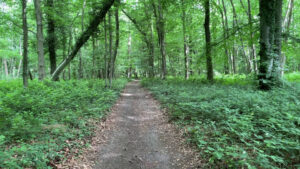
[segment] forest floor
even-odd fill
[[[140,86],[138,80],[128,83],[120,98],[113,108],[106,120],[99,124],[96,132],[96,136],[92,139],[91,147],[86,150],[78,159],[69,161],[68,164],[63,164],[72,168],[84,168],[109,169],[182,169],[201,168],[201,162],[197,148],[189,146],[183,136],[183,132],[178,129],[174,124],[170,124],[166,113],[160,109],[159,103],[153,99],[150,92]]]

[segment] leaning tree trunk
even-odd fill
[[[23,85],[24,87],[28,87],[28,34],[27,19],[27,15],[26,17],[27,11],[27,0],[22,0],[22,13],[23,27],[22,25],[23,31]]]
[[[43,30],[42,17],[42,13],[41,9],[40,0],[34,0],[34,4],[36,17],[37,29],[37,43],[38,61],[38,70],[39,80],[43,80],[45,77],[46,76],[45,71],[45,67],[44,50],[43,44],[44,42]]]
[[[63,60],[63,61],[57,68],[52,75],[52,78],[50,79],[54,80],[58,78],[60,74],[64,69],[74,58],[78,52],[81,47],[85,44],[92,34],[96,31],[98,26],[103,20],[108,10],[110,9],[114,2],[114,0],[104,0],[102,3],[102,7],[96,13],[93,19],[90,23],[88,27],[81,35],[77,40],[71,52],[66,59]]]
[[[205,9],[205,21],[204,26],[205,30],[206,44],[206,57],[207,75],[207,79],[211,82],[213,82],[213,68],[211,52],[211,41],[210,24],[210,0],[206,0],[204,5]]]

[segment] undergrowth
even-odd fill
[[[106,111],[109,109],[118,97],[120,92],[126,84],[126,80],[119,79],[115,81],[111,89],[106,88],[103,80],[90,80],[57,82],[47,81],[42,82],[32,81],[27,89],[23,89],[21,81],[16,80],[12,81],[0,81],[0,168],[50,168],[56,163],[58,163],[65,159],[65,154],[72,151],[73,149],[88,145],[88,142],[85,142],[86,138],[92,136],[94,126],[91,119],[99,119],[105,116]]]
[[[202,156],[206,161],[206,167],[219,168],[300,168],[300,87],[279,88],[268,92],[264,91],[259,91],[253,84],[239,85],[232,85],[232,80],[227,81],[223,79],[212,85],[196,79],[186,80],[175,78],[163,81],[158,79],[146,79],[142,81],[143,86],[149,88],[162,105],[167,108],[171,118],[177,123],[185,129],[190,141],[196,144],[200,151]]]

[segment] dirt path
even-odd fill
[[[129,83],[121,95],[121,97],[113,109],[113,110],[105,122],[103,131],[99,132],[97,137],[106,140],[104,141],[99,141],[93,145],[93,152],[88,153],[88,159],[94,163],[92,168],[99,169],[167,169],[196,168],[200,168],[200,162],[197,158],[196,152],[191,148],[187,146],[178,130],[172,125],[168,123],[168,120],[164,114],[160,109],[159,105],[152,97],[149,92],[142,88],[137,80]]]

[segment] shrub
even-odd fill
[[[31,81],[28,88],[24,89],[20,80],[5,82],[0,80],[0,168],[26,168],[30,167],[37,168],[49,168],[50,161],[58,161],[63,160],[63,149],[67,148],[85,146],[77,144],[76,139],[83,139],[92,134],[93,126],[89,123],[89,119],[97,119],[102,118],[118,97],[120,92],[127,82],[123,78],[116,81],[111,89],[105,87],[104,81],[100,80],[65,81],[59,82],[46,81],[42,82],[35,81]]]
[[[221,82],[213,85],[205,83],[192,79],[188,81],[176,78],[164,81],[156,79],[147,80],[143,80],[142,84],[151,90],[157,99],[161,101],[162,105],[168,109],[172,119],[186,129],[191,141],[195,143],[209,166],[215,168],[283,168],[294,168],[299,167],[300,161],[300,88],[290,88],[286,89],[280,88],[267,92],[263,91],[259,91],[252,85],[232,85]]]

